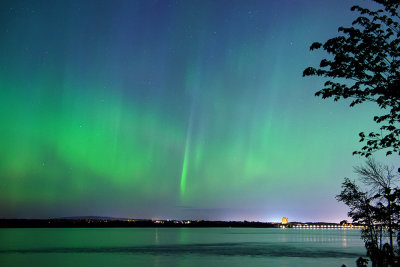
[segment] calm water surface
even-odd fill
[[[366,253],[361,239],[359,230],[285,229],[225,228],[95,228],[91,229],[83,228],[62,228],[60,229],[0,229],[0,266],[162,266],[199,266],[203,267],[222,266],[232,267],[237,266],[335,266],[339,267],[343,264],[350,266],[355,266],[355,260]]]

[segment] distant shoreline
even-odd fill
[[[153,220],[133,219],[91,218],[67,219],[61,218],[59,219],[0,219],[0,228],[116,228],[120,227],[133,228],[146,228],[150,227],[165,228],[208,228],[213,227],[226,228],[230,227],[237,228],[297,228],[300,226],[306,226],[310,228],[337,228],[339,227],[352,228],[335,223],[316,222],[314,223],[309,222],[305,223],[295,222],[291,222],[286,224],[270,222],[229,221],[217,221],[195,220]]]
[[[194,228],[203,227],[241,227],[264,228],[279,228],[279,224],[277,223],[250,222],[232,221],[201,221],[179,220],[137,220],[129,219],[125,220],[111,219],[106,220],[98,219],[0,219],[0,228],[103,228],[128,227],[137,228],[144,227],[142,228],[151,227],[175,228],[186,227]]]

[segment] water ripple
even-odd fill
[[[324,257],[327,258],[352,258],[361,256],[362,255],[341,249],[331,249],[281,244],[255,243],[210,243],[208,244],[193,244],[179,245],[175,244],[169,245],[140,246],[124,247],[95,247],[61,248],[22,249],[6,250],[0,250],[0,254],[7,253],[106,253],[104,254],[112,253],[145,254],[170,255],[185,254],[215,255],[232,256],[248,256],[271,257],[295,257],[318,258]]]

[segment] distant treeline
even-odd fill
[[[251,222],[245,221],[205,221],[201,220],[191,221],[172,221],[174,220],[167,221],[139,220],[104,220],[82,219],[75,220],[73,219],[0,219],[0,228],[90,228],[113,227],[191,227],[241,227],[264,228],[279,228],[280,224],[278,223]]]

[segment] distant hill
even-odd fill
[[[64,217],[50,218],[53,220],[100,220],[128,220],[131,218],[118,218],[114,217],[100,216],[72,216],[68,217]]]

